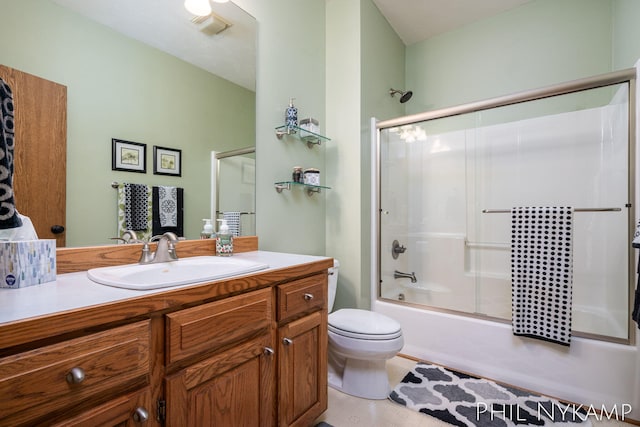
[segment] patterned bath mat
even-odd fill
[[[578,405],[568,404],[521,389],[497,384],[491,381],[423,362],[419,362],[404,378],[389,395],[389,399],[419,412],[432,416],[455,426],[470,427],[501,427],[521,425],[554,426],[581,424],[581,427],[592,426],[586,412]]]

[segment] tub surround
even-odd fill
[[[208,404],[215,408],[219,403],[213,390],[232,377],[240,378],[242,392],[229,390],[223,403],[247,409],[221,415],[214,410],[199,415],[218,422],[248,423],[270,420],[266,425],[310,424],[326,409],[327,269],[333,265],[332,258],[258,251],[256,238],[238,238],[236,257],[269,264],[268,269],[240,276],[209,282],[145,291],[121,289],[94,283],[86,276],[86,268],[131,263],[139,256],[140,244],[58,250],[58,275],[56,281],[26,288],[0,290],[0,395],[17,403],[14,407],[1,409],[0,425],[29,425],[45,419],[75,425],[80,422],[103,423],[105,419],[130,422],[147,414],[147,425],[159,425],[156,411],[165,412],[167,426],[178,425],[193,413],[199,393],[210,393]],[[179,242],[178,254],[182,257],[212,254],[216,243],[212,240]],[[306,379],[310,374],[317,379],[310,387]],[[309,292],[317,295],[311,301],[303,297]],[[72,370],[77,363],[83,370]]]

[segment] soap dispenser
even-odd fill
[[[226,219],[218,219],[217,221],[221,222],[217,236],[216,243],[216,254],[220,256],[231,256],[233,253],[233,236],[230,232]]]
[[[296,98],[290,98],[289,106],[286,110],[285,118],[285,122],[288,129],[293,129],[298,126],[298,112],[297,108],[293,104],[293,100]]]
[[[201,231],[200,238],[203,239],[208,239],[214,237],[215,237],[213,229],[213,225],[211,223],[211,219],[203,219],[204,223],[203,230]]]

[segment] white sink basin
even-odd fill
[[[91,280],[100,284],[129,289],[140,290],[147,290],[214,280],[261,270],[268,268],[267,264],[259,263],[234,257],[202,256],[185,258],[171,262],[147,264],[132,264],[119,266],[95,268],[87,271],[87,275]]]

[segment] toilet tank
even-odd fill
[[[334,259],[334,267],[328,269],[328,312],[330,313],[332,312],[336,294],[339,268],[339,263],[337,259]]]

